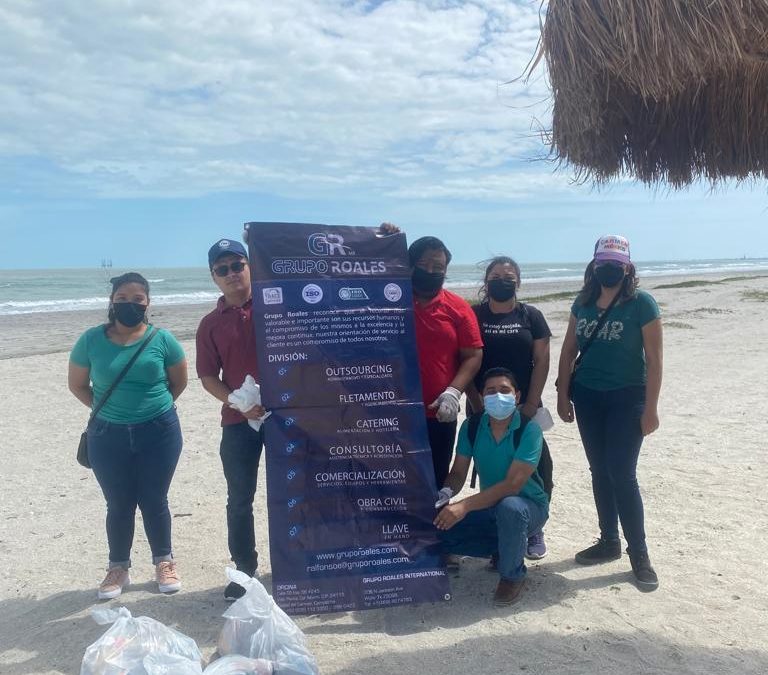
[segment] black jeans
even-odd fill
[[[448,475],[452,459],[457,427],[457,422],[441,422],[436,419],[428,418],[427,423],[428,434],[437,489],[442,488]]]
[[[168,491],[182,448],[182,436],[177,411],[173,408],[151,420],[137,424],[118,424],[95,418],[88,427],[88,455],[90,463],[107,503],[106,524],[110,566],[129,566],[135,527],[135,513],[137,504],[141,511],[145,530],[155,564],[163,560],[172,560],[171,519],[167,498]]]
[[[646,552],[647,548],[644,527],[644,508],[636,476],[636,469],[643,438],[640,421],[644,409],[645,387],[639,386],[601,392],[574,383],[573,400],[576,418],[592,476],[593,491],[602,539],[619,540],[618,524],[620,519],[625,538],[632,553]]]
[[[258,566],[258,555],[256,551],[253,512],[253,502],[257,484],[258,469],[263,446],[263,427],[257,432],[246,422],[223,426],[220,448],[220,455],[227,484],[227,512],[228,545],[231,557],[237,568],[253,576]]]
[[[554,484],[553,483],[553,462],[549,448],[546,439],[542,438],[542,449],[539,462],[537,466],[537,471],[542,481],[544,489],[551,502]]]

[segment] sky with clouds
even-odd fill
[[[0,7],[0,268],[97,266],[104,256],[123,266],[201,265],[210,242],[223,235],[237,236],[244,221],[257,220],[372,225],[386,219],[401,225],[411,237],[433,233],[446,239],[459,262],[471,262],[504,251],[531,262],[587,259],[596,236],[607,231],[627,234],[638,260],[768,255],[768,191],[765,184],[724,187],[713,193],[703,185],[678,194],[624,183],[600,190],[572,183],[570,173],[549,163],[539,132],[550,123],[545,70],[539,68],[527,82],[517,80],[536,51],[539,29],[539,0],[412,1],[252,0],[151,1],[147,0],[58,0],[55,6],[41,0],[4,0]]]

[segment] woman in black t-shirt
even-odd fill
[[[482,396],[478,392],[482,390],[482,376],[489,368],[502,367],[509,369],[514,375],[521,393],[519,408],[522,415],[532,419],[541,405],[541,395],[549,372],[550,352],[549,344],[551,332],[541,312],[532,306],[519,302],[516,296],[520,281],[520,267],[512,258],[501,256],[491,260],[485,270],[484,283],[481,293],[481,303],[473,307],[478,319],[484,344],[482,364],[473,386],[468,387],[467,394],[473,411],[478,412],[483,410]],[[537,470],[550,497],[552,492],[552,462],[548,447],[544,440],[541,459]],[[539,559],[547,555],[542,531],[529,536],[527,555],[530,559]]]

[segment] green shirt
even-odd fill
[[[522,433],[518,448],[513,448],[513,433],[520,425],[520,412],[515,411],[506,433],[497,444],[491,430],[488,413],[484,413],[481,419],[473,447],[470,443],[468,435],[468,420],[464,421],[459,432],[457,454],[473,459],[480,479],[481,490],[485,490],[506,479],[511,464],[515,460],[531,464],[535,469],[538,465],[541,455],[543,436],[540,426],[535,421],[529,421]],[[517,495],[536,502],[548,510],[549,501],[538,473],[534,471]]]
[[[134,424],[150,420],[165,412],[173,406],[173,399],[170,392],[166,369],[182,361],[185,357],[182,347],[170,332],[160,329],[126,374],[98,414],[99,418],[113,423]],[[145,334],[136,342],[126,345],[115,344],[107,337],[104,325],[91,328],[81,335],[72,349],[70,360],[75,365],[89,369],[94,395],[94,405],[98,402],[153,328],[150,324]]]
[[[645,291],[637,291],[635,298],[617,303],[611,310],[607,320],[588,349],[575,374],[575,382],[587,388],[604,391],[634,386],[643,386],[646,380],[646,369],[643,345],[642,327],[660,317],[659,308],[653,297]],[[602,311],[593,303],[584,307],[575,302],[570,310],[576,319],[576,337],[581,350],[594,331]]]

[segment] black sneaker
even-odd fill
[[[235,582],[230,582],[226,587],[224,593],[225,601],[232,602],[244,596],[246,592],[245,588]]]
[[[575,556],[576,563],[583,565],[593,565],[619,559],[622,555],[621,548],[621,542],[618,540],[607,540],[600,537],[595,544],[579,552]]]
[[[244,596],[246,592],[245,588],[235,582],[230,582],[226,587],[224,593],[225,601],[232,602]],[[249,576],[253,578],[256,574],[256,570],[241,570]]]
[[[628,551],[632,568],[639,589],[645,591],[652,591],[658,588],[659,584],[658,578],[656,573],[652,566],[647,552],[643,552],[634,554]]]

